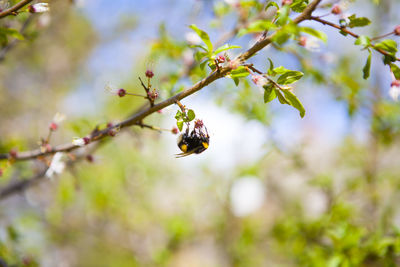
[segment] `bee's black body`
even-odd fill
[[[193,153],[197,154],[201,153],[207,149],[209,144],[209,136],[207,132],[205,133],[200,130],[198,130],[194,129],[189,135],[189,129],[187,129],[184,133],[179,136],[178,142],[178,146],[181,150],[183,153],[178,154],[178,157],[181,157],[189,155]]]

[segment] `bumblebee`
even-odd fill
[[[205,132],[202,131],[202,127],[197,128],[196,126],[191,132],[189,135],[189,128],[185,129],[187,130],[179,136],[177,142],[178,146],[182,152],[176,155],[177,158],[184,157],[190,155],[194,153],[199,154],[206,150],[209,146],[209,141],[210,137],[209,136],[206,128],[204,127],[205,128]]]

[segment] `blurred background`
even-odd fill
[[[276,102],[264,104],[260,90],[247,78],[237,87],[232,80],[225,77],[181,101],[205,123],[210,135],[210,147],[201,154],[175,159],[177,136],[167,131],[159,132],[135,126],[124,130],[100,145],[91,154],[94,160],[71,163],[60,176],[44,180],[24,192],[0,201],[0,256],[11,266],[353,266],[400,266],[400,210],[398,206],[400,179],[400,106],[388,94],[392,80],[388,66],[383,65],[380,54],[373,52],[371,78],[363,81],[362,68],[369,54],[354,45],[354,39],[340,35],[337,30],[306,21],[307,26],[324,31],[329,41],[310,51],[291,40],[281,47],[269,46],[250,60],[259,70],[267,71],[271,58],[275,65],[305,72],[305,77],[295,85],[295,91],[305,106],[306,115],[302,120],[296,109]],[[52,145],[63,144],[88,134],[98,125],[122,121],[146,101],[133,97],[120,98],[104,90],[107,84],[133,92],[143,93],[138,77],[144,78],[146,70],[151,69],[155,75],[151,82],[163,100],[190,86],[208,74],[209,70],[199,68],[189,44],[198,42],[188,26],[194,24],[208,32],[213,43],[241,45],[229,53],[232,58],[255,42],[257,35],[229,36],[238,21],[251,21],[261,14],[269,19],[274,15],[264,11],[266,1],[160,0],[139,1],[131,0],[82,0],[70,1],[52,0],[48,14],[24,14],[1,20],[2,26],[10,25],[19,29],[26,19],[31,19],[24,32],[25,39],[0,55],[0,153],[6,153],[12,149],[23,151],[38,148],[38,142],[48,134],[48,125],[58,111],[67,117],[50,139]],[[374,37],[391,31],[399,22],[400,1],[360,0],[346,3],[346,13],[369,17],[373,24],[353,31]],[[6,168],[0,182],[2,187],[13,181],[32,177],[43,165],[42,161],[16,163]],[[174,128],[177,106],[171,106],[145,119],[145,123],[167,129]],[[326,8],[315,12],[320,15],[329,13],[332,1],[322,1]],[[338,24],[339,16],[330,15],[325,18]]]

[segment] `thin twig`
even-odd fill
[[[345,33],[350,35],[355,38],[359,38],[359,35],[353,32],[352,32],[345,27],[341,27],[340,25],[324,20],[318,17],[311,16],[310,19],[321,23],[340,30]],[[387,56],[392,57],[398,61],[400,61],[400,58],[393,57],[392,55],[391,55],[386,51],[376,47],[372,44],[371,43],[371,47],[375,50],[383,55]]]
[[[22,0],[13,6],[1,12],[0,13],[0,18],[2,18],[10,15],[14,15],[18,14],[16,12],[23,7],[29,3],[33,1],[34,0]]]

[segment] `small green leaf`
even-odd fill
[[[369,51],[369,55],[366,62],[365,66],[363,68],[363,79],[368,79],[369,75],[370,77],[371,60],[371,51]]]
[[[177,112],[175,116],[175,119],[178,120],[182,119],[182,112],[179,110],[177,110]]]
[[[400,80],[400,68],[396,65],[392,63],[391,62],[390,66],[393,73],[396,79],[396,80]]]
[[[369,25],[371,22],[368,18],[364,17],[361,17],[357,18],[355,14],[354,14],[349,17],[348,18],[350,22],[348,23],[348,27],[352,28],[355,27],[361,27]]]
[[[232,45],[224,44],[226,45],[221,46],[215,50],[213,54],[216,55],[224,51],[237,48],[241,48],[241,47],[236,45]]]
[[[239,66],[239,67],[231,71],[229,76],[232,78],[234,78],[247,77],[249,74],[248,69],[243,66]]]
[[[326,43],[327,41],[327,35],[323,32],[319,31],[309,27],[300,27],[300,31],[301,31],[308,34],[313,36],[321,40]]]
[[[263,32],[267,30],[275,29],[277,28],[275,24],[268,20],[258,20],[251,23],[250,24],[250,25],[245,28],[241,29],[238,33],[238,35],[239,37],[249,33],[254,33]]]
[[[268,57],[269,64],[270,62],[269,71],[273,71],[274,65],[271,59],[269,58]]]
[[[189,121],[193,121],[191,120],[195,119],[195,112],[191,109],[189,109],[187,113],[187,117]]]
[[[285,97],[290,103],[290,105],[291,105],[299,111],[300,113],[301,118],[303,118],[305,114],[305,110],[304,107],[300,101],[297,97],[297,96],[293,94],[290,90],[283,90]]]
[[[281,91],[275,88],[274,90],[277,96],[280,103],[282,104],[286,104],[290,105],[290,104],[282,94]]]
[[[294,0],[292,4],[290,6],[293,11],[299,13],[303,12],[306,7],[307,7],[308,1],[309,0]]]
[[[195,31],[206,45],[208,49],[208,51],[210,54],[213,50],[213,46],[211,42],[208,34],[204,31],[200,29],[194,24],[193,24],[189,26],[191,29]]]
[[[181,120],[179,121],[177,121],[177,126],[180,132],[181,130],[182,132],[183,124],[184,122]]]
[[[238,86],[240,81],[239,78],[235,77],[234,76],[233,80],[236,86]]]
[[[374,49],[375,48],[381,49],[390,53],[394,56],[397,51],[397,44],[394,40],[388,39],[386,39],[374,45]]]
[[[268,84],[270,85],[264,85],[263,88],[265,89],[264,94],[264,103],[267,103],[271,101],[277,97],[275,90],[274,91],[275,86],[272,84]]]
[[[279,10],[279,5],[277,3],[273,2],[269,2],[266,7],[265,9],[266,11],[269,7],[273,6],[276,7],[277,10]]]
[[[302,72],[298,71],[287,71],[278,78],[277,82],[280,84],[284,85],[293,83],[297,81],[302,78],[304,74]]]
[[[361,45],[365,47],[365,48],[370,46],[371,45],[370,38],[368,36],[362,35],[358,37],[355,42],[355,45]]]

